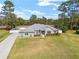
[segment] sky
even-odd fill
[[[58,7],[61,3],[62,2],[67,1],[65,0],[10,0],[14,3],[15,7],[15,11],[13,12],[18,16],[16,17],[20,17],[24,19],[28,20],[32,14],[37,15],[38,19],[39,17],[43,17],[43,16],[47,18],[51,18],[56,19],[58,18],[58,14],[61,13],[57,10],[58,8]],[[1,7],[2,7],[5,0],[0,0],[0,10],[1,12]]]

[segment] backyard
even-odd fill
[[[67,33],[56,36],[55,35],[53,36],[48,36],[45,38],[37,37],[39,38],[17,38],[17,39],[8,57],[8,59],[79,59],[79,35],[73,33],[75,32],[71,31],[68,31]]]
[[[4,40],[9,34],[9,32],[5,30],[0,30],[0,42]]]

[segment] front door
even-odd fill
[[[41,31],[42,35],[45,35],[45,31]]]

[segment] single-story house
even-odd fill
[[[20,30],[19,34],[20,32],[19,36],[22,37],[29,37],[40,36],[44,37],[48,34],[53,34],[57,33],[61,34],[62,32],[62,30],[58,29],[55,28],[49,25],[39,24],[35,24],[33,25],[28,27],[28,28],[21,30]]]
[[[20,33],[20,37],[34,37],[34,30],[30,28],[27,28],[22,30],[18,33]]]
[[[21,29],[22,30],[27,28],[14,28],[10,30],[9,33],[19,33]]]
[[[10,30],[9,33],[19,33],[20,31],[20,29],[16,28],[14,28]]]

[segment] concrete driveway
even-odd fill
[[[4,41],[0,43],[0,59],[7,59],[7,58],[12,47],[18,35],[18,33],[14,33],[16,34],[12,34],[7,37]]]

